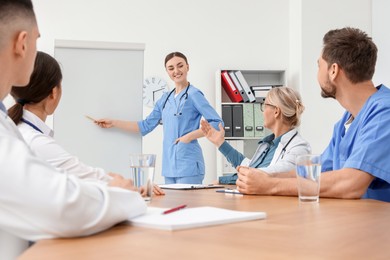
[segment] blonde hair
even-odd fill
[[[282,117],[285,122],[289,124],[293,127],[299,126],[300,122],[300,117],[304,110],[304,106],[301,100],[301,97],[299,93],[293,89],[288,87],[275,87],[270,90],[267,96],[267,101],[271,104],[277,107],[281,110]]]

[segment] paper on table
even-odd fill
[[[207,226],[218,225],[237,222],[262,219],[266,218],[266,212],[253,212],[229,210],[215,207],[203,207],[187,208],[168,214],[162,214],[163,211],[168,210],[165,208],[148,207],[147,214],[135,218],[129,219],[130,223],[135,226],[168,230],[173,230],[186,229]]]
[[[159,185],[160,188],[167,189],[185,190],[198,189],[203,189],[218,188],[222,188],[225,186],[221,185],[217,185],[211,184],[207,185],[201,184],[183,184],[177,183],[175,184],[165,184]]]

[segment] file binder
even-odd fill
[[[241,95],[236,87],[232,81],[227,71],[222,71],[221,74],[221,79],[222,85],[232,102],[239,102],[243,101]]]
[[[275,86],[272,85],[253,85],[249,87],[253,90],[252,91],[262,90],[264,91],[268,91],[270,90]],[[280,85],[276,85],[275,87],[277,87]]]
[[[269,92],[273,87],[272,85],[258,85],[256,86],[250,86],[251,89],[253,94],[254,94],[256,101],[257,102],[263,103]]]
[[[265,137],[265,130],[264,126],[263,115],[260,108],[261,104],[259,103],[255,103],[253,104],[254,118],[254,133],[255,137],[259,137],[261,138]]]
[[[233,130],[233,137],[242,137],[244,136],[243,127],[243,109],[242,105],[234,105],[232,106],[232,110]]]
[[[229,105],[222,105],[222,119],[224,122],[225,137],[232,137],[233,134],[232,129],[233,125],[232,116],[232,107]]]
[[[242,88],[245,92],[249,100],[249,102],[255,102],[256,99],[252,91],[244,77],[241,71],[236,71],[234,72],[238,80],[241,85]]]
[[[254,90],[252,91],[255,97],[256,98],[260,98],[265,99],[267,97],[269,90]]]
[[[229,71],[229,75],[235,85],[242,97],[244,103],[245,102],[249,102],[249,99],[247,95],[242,87],[235,74],[234,71]]]
[[[252,103],[247,103],[243,104],[243,119],[244,133],[244,137],[253,137],[255,136],[254,132],[255,134],[254,126],[255,128],[254,119],[254,111],[253,109],[254,107]]]

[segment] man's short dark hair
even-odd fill
[[[324,45],[322,54],[322,58],[327,62],[329,66],[334,63],[336,63],[342,68],[346,75],[352,83],[358,83],[371,80],[375,71],[375,67],[377,58],[377,48],[372,39],[366,33],[359,29],[348,27],[340,29],[332,30],[325,34],[323,41]]]
[[[32,3],[31,0],[0,0],[0,25],[4,25],[8,23],[12,22],[13,19],[18,16],[23,17],[31,18],[35,20],[35,16]]]

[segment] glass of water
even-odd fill
[[[152,197],[153,191],[153,183],[155,167],[156,154],[130,154],[130,177],[133,181],[135,186],[139,189],[142,195],[146,201],[150,201]]]
[[[306,155],[297,156],[296,167],[297,183],[299,199],[300,202],[319,202],[320,183],[321,167],[321,160],[320,155],[310,154]]]

